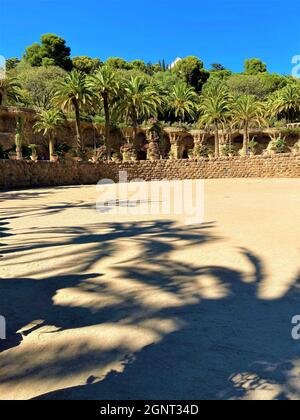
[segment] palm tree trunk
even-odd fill
[[[23,159],[22,152],[22,148],[19,146],[17,146],[16,149],[16,156],[17,160],[21,160]]]
[[[137,136],[138,127],[138,123],[135,109],[134,109],[132,114],[133,130],[133,141],[134,143]]]
[[[219,142],[219,131],[218,124],[216,124],[215,127],[215,157],[219,157],[219,149],[220,151]]]
[[[77,145],[77,149],[82,152],[83,148],[81,133],[81,126],[80,115],[80,111],[79,106],[77,101],[73,101],[73,105],[75,110],[76,122],[76,131]]]
[[[2,106],[3,100],[3,95],[1,91],[0,92],[0,106]]]
[[[52,134],[50,134],[49,139],[49,149],[50,161],[54,160],[53,159],[54,151],[54,143]]]
[[[109,107],[108,98],[107,94],[103,94],[103,99],[105,118],[105,138],[107,153],[107,157],[109,161],[111,158],[111,154],[110,135],[110,116]]]
[[[246,156],[248,152],[249,136],[249,131],[248,124],[246,124],[245,127],[244,131],[243,148],[243,154]]]

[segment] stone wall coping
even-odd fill
[[[243,178],[300,178],[300,154],[295,155],[289,154],[279,154],[270,156],[236,157],[212,159],[194,160],[165,160],[129,162],[100,162],[96,164],[89,162],[76,162],[72,161],[60,162],[38,161],[39,162],[26,161],[0,160],[0,190],[14,190],[27,188],[48,187],[72,185],[86,185],[91,184],[96,185],[101,179],[108,178],[118,182],[120,170],[127,171],[129,181],[138,178],[148,181],[154,180],[197,179]]]
[[[87,164],[92,166],[104,164],[106,165],[117,166],[129,165],[133,166],[138,165],[143,165],[146,163],[157,164],[161,162],[170,163],[170,164],[179,163],[195,162],[199,163],[204,162],[221,162],[228,161],[230,162],[235,161],[239,162],[243,161],[260,160],[275,160],[279,158],[293,158],[300,159],[300,152],[298,153],[280,153],[271,155],[265,154],[267,155],[240,156],[228,156],[208,158],[194,159],[178,159],[170,160],[172,159],[149,160],[139,161],[105,162],[101,162],[101,161],[94,163],[86,161],[70,161],[72,160],[54,162],[39,160],[41,161],[34,162],[30,160],[24,160],[20,161],[7,159],[1,159],[0,162],[9,162],[13,164],[18,164],[23,163],[35,165],[36,164],[51,164],[60,165],[64,164],[73,165],[85,165]]]
[[[26,108],[21,107],[5,106],[0,106],[0,114],[8,114],[10,113],[15,115],[30,114],[28,115],[33,116],[37,115],[37,111],[36,111],[33,109]]]
[[[0,106],[0,115],[8,116],[10,113],[13,117],[22,115],[29,120],[33,121],[36,119],[38,112],[33,109],[23,107],[5,106]],[[213,136],[213,133],[210,131],[198,129],[186,129],[178,127],[163,127],[162,130],[166,133],[172,135],[188,135],[195,136],[203,134]],[[256,128],[252,128],[251,131],[252,134],[272,134],[279,133],[283,130],[287,130],[289,128],[287,126],[279,128],[272,127]],[[104,132],[105,127],[102,125],[97,123],[82,121],[81,122],[83,128],[95,128],[99,130]],[[138,133],[147,133],[150,127],[144,126],[138,128]],[[231,131],[233,135],[239,134],[243,134],[243,130],[238,128]],[[133,128],[129,126],[127,127],[120,127],[120,131],[126,131],[133,132]],[[75,124],[75,120],[70,119],[66,121],[69,126]]]

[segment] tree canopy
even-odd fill
[[[252,58],[254,59],[249,59],[245,61],[245,74],[250,75],[256,75],[267,72],[267,65],[257,58]]]
[[[101,62],[99,58],[92,58],[85,56],[77,56],[79,57],[74,57],[72,61],[73,63],[73,68],[84,73],[88,74],[92,74],[99,70],[103,63]]]
[[[13,73],[16,79],[22,87],[26,98],[26,105],[44,109],[50,109],[54,90],[58,82],[66,76],[66,72],[59,67],[54,66],[38,67],[32,67],[24,62],[23,64],[16,67]]]
[[[24,60],[32,66],[34,67],[45,66],[57,66],[69,71],[72,69],[72,61],[70,57],[71,49],[66,46],[66,41],[62,38],[54,34],[46,34],[41,36],[41,43],[35,43],[30,46],[26,48],[26,51],[24,55]]]
[[[80,119],[105,121],[107,140],[109,136],[109,129],[112,124],[131,124],[136,128],[138,124],[147,122],[147,118],[154,117],[165,124],[190,124],[196,127],[200,115],[204,124],[219,125],[224,123],[224,115],[227,108],[233,112],[232,103],[251,104],[244,99],[251,97],[255,106],[259,101],[275,121],[300,121],[299,87],[300,83],[293,77],[268,72],[267,65],[257,57],[245,60],[243,73],[234,72],[217,62],[213,63],[208,71],[200,58],[193,56],[177,59],[169,66],[164,59],[154,63],[138,59],[128,61],[123,58],[113,57],[104,60],[83,55],[71,58],[71,50],[64,39],[54,34],[46,34],[41,37],[40,43],[35,43],[27,48],[22,59],[14,57],[6,61],[6,75],[1,86],[1,103],[24,105],[46,111],[53,106],[53,96],[69,116],[76,117],[78,146],[81,142]]]
[[[173,70],[182,80],[195,89],[196,92],[201,92],[203,86],[209,78],[209,72],[204,69],[204,64],[201,60],[194,56],[190,56],[177,62],[173,69]]]

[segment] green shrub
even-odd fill
[[[272,141],[269,145],[268,149],[276,153],[283,153],[286,147],[286,139],[284,138],[277,138],[277,139]]]
[[[250,151],[253,153],[255,153],[256,148],[258,144],[258,143],[255,139],[254,137],[253,139],[251,139],[248,146]]]

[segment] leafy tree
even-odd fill
[[[58,83],[54,93],[53,102],[54,106],[60,106],[64,112],[75,111],[76,127],[77,147],[79,151],[82,151],[83,147],[81,132],[81,120],[80,115],[81,111],[86,110],[93,105],[95,95],[85,74],[74,70],[71,73],[67,74],[66,78]]]
[[[99,58],[92,58],[85,56],[79,56],[73,58],[73,68],[84,73],[89,74],[95,73],[98,69],[99,70],[102,65],[102,63]]]
[[[220,80],[224,80],[228,78],[232,75],[232,72],[231,71],[226,69],[223,65],[216,63],[212,64],[211,65],[211,70],[209,71],[210,75],[210,77],[207,83],[211,82],[213,83],[217,80],[222,81]]]
[[[234,96],[238,97],[242,95],[251,95],[255,96],[260,99],[266,98],[270,92],[264,81],[260,76],[256,76],[240,74],[234,74],[226,79],[226,83],[230,91]]]
[[[147,72],[147,66],[143,60],[135,60],[130,63],[130,64],[132,67],[132,69],[135,69],[145,73]]]
[[[67,71],[70,71],[72,68],[72,61],[70,57],[70,48],[66,46],[66,41],[62,38],[54,34],[46,34],[41,37],[41,44],[36,43],[26,48],[26,51],[24,55],[24,60],[32,66],[35,67],[45,65],[54,65],[62,68]]]
[[[295,84],[288,84],[287,86],[270,97],[269,103],[269,108],[272,114],[278,115],[283,114],[291,123],[295,121],[300,112],[300,86],[294,83]]]
[[[245,61],[245,74],[250,75],[256,75],[267,72],[267,65],[257,58],[252,58],[254,59],[249,59]]]
[[[178,61],[174,67],[172,71],[178,74],[181,79],[190,86],[194,88],[196,92],[201,92],[203,86],[209,78],[209,73],[204,68],[203,62],[196,57],[191,56],[184,59]]]
[[[7,102],[22,102],[23,96],[20,83],[14,78],[10,77],[6,77],[4,78],[0,78],[0,106]]]
[[[134,130],[134,135],[136,138],[137,132],[138,124],[144,120],[157,115],[158,108],[162,105],[162,100],[160,96],[152,86],[148,84],[144,77],[136,77],[124,82],[123,93],[119,101],[116,106],[117,113],[122,116],[126,121],[130,120]]]
[[[216,83],[211,84],[204,89],[200,98],[200,107],[199,107],[201,115],[199,121],[200,126],[212,127],[214,131],[215,135],[215,156],[218,157],[220,152],[219,135],[219,130],[226,120],[228,116],[230,109],[231,104],[231,100],[229,92],[227,88],[224,84],[215,82]]]
[[[50,160],[53,160],[55,135],[58,129],[61,128],[64,123],[64,117],[60,110],[53,109],[45,110],[41,112],[38,116],[38,120],[33,127],[36,132],[42,132],[44,136],[48,137],[49,146],[49,150]]]
[[[91,77],[90,82],[91,89],[98,95],[103,105],[105,117],[105,134],[106,144],[108,157],[110,160],[110,121],[111,117],[110,108],[111,104],[115,99],[119,91],[120,87],[119,81],[116,74],[111,67],[106,65],[101,68],[95,75]]]
[[[6,61],[6,65],[5,65],[7,73],[8,72],[12,70],[15,69],[20,62],[20,59],[15,57],[13,58],[7,59]]]
[[[267,93],[268,94],[270,94],[285,87],[289,82],[289,78],[275,73],[271,73],[265,72],[267,73],[263,73],[259,76],[264,86]]]
[[[55,60],[53,58],[45,57],[42,60],[42,66],[45,67],[51,67],[55,66]]]
[[[151,79],[152,83],[160,85],[162,89],[170,94],[171,93],[173,88],[176,84],[183,83],[177,73],[171,72],[163,72],[161,71],[154,74]]]
[[[213,63],[212,65],[211,63],[211,71],[213,72],[217,72],[226,70],[226,68],[221,64],[217,63]]]
[[[27,64],[21,63],[17,67],[13,72],[16,78],[27,94],[29,105],[39,108],[49,109],[51,106],[51,102],[53,95],[54,89],[58,81],[63,80],[67,73],[62,69],[58,67],[32,67]]]
[[[262,104],[256,97],[249,95],[243,95],[236,100],[232,108],[232,112],[233,122],[240,126],[244,130],[243,149],[243,154],[246,155],[248,151],[249,137],[249,130],[251,126],[255,124],[258,125],[265,121],[264,118],[264,109]]]
[[[195,107],[197,100],[197,96],[193,88],[189,86],[182,82],[175,85],[172,90],[170,96],[170,106],[175,112],[175,117],[180,119],[183,123],[187,118],[193,118],[195,115]]]
[[[41,66],[42,64],[42,59],[43,59],[41,51],[41,47],[39,43],[35,43],[30,46],[26,48],[26,51],[23,57],[25,62],[26,62],[32,66],[34,67]]]
[[[146,73],[150,75],[154,75],[156,73],[161,72],[166,70],[163,70],[163,64],[161,63],[154,64],[150,63],[147,63]]]
[[[108,66],[112,67],[113,69],[126,70],[131,70],[132,68],[132,64],[128,63],[128,62],[121,58],[118,58],[112,57],[108,59],[105,64]]]
[[[228,70],[224,69],[226,70],[214,71],[210,71],[210,77],[206,84],[209,83],[213,83],[216,81],[220,81],[228,79],[232,74],[233,73],[229,70]]]

